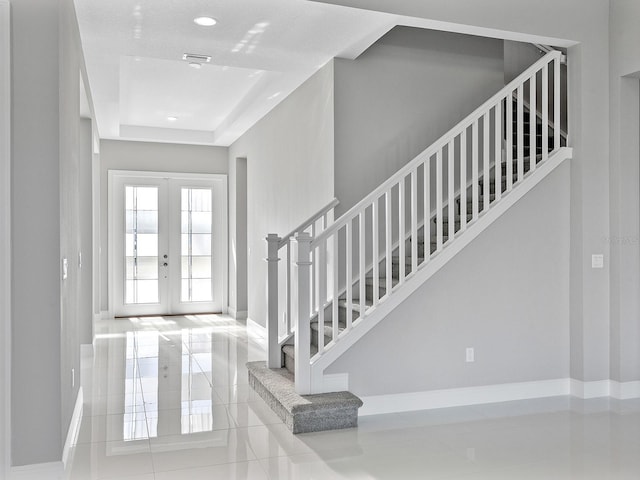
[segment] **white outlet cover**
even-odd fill
[[[62,279],[65,280],[68,278],[68,260],[67,258],[63,258],[62,263]]]
[[[466,362],[474,362],[475,360],[475,355],[474,348],[470,347],[466,348]]]
[[[604,255],[602,254],[593,254],[592,257],[592,268],[595,269],[600,269],[604,268]]]

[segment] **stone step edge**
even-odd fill
[[[351,393],[346,391],[311,395],[300,395],[296,393],[292,374],[285,369],[270,369],[266,367],[266,362],[247,362],[247,366],[250,385],[283,421],[294,434],[357,427],[357,411],[363,404],[362,400]]]

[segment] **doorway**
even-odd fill
[[[227,236],[226,175],[191,174],[160,172],[141,172],[110,170],[109,175],[109,276],[111,312],[115,316],[165,315],[222,312],[226,295],[226,242]]]

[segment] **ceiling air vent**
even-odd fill
[[[203,63],[209,63],[211,60],[211,56],[207,55],[200,54],[184,53],[182,59],[188,62]]]

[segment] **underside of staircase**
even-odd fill
[[[360,257],[360,272],[346,269],[350,284],[330,294],[322,290],[318,297],[326,299],[319,302],[307,325],[310,350],[309,355],[312,364],[328,352],[328,357],[337,358],[350,343],[341,340],[355,332],[356,341],[440,268],[565,159],[571,157],[564,134],[524,104],[520,88],[517,99],[510,94],[502,99],[502,110],[492,105],[482,117],[485,145],[489,137],[488,121],[502,122],[501,131],[491,135],[495,145],[492,163],[488,163],[489,147],[485,147],[481,170],[474,156],[473,182],[461,182],[456,193],[452,194],[454,168],[450,167],[446,202],[439,201],[421,223],[416,222],[413,203],[411,227],[400,224],[400,239],[363,270]],[[293,433],[299,433],[355,427],[361,400],[347,391],[306,395],[296,394],[296,346],[291,333],[285,340],[280,342],[281,368],[267,368],[267,362],[253,362],[248,364],[250,384],[283,420]],[[447,143],[442,142],[438,167],[441,171],[445,146],[450,165],[455,152],[463,158],[462,138],[456,151],[455,136]],[[400,181],[403,185],[397,194],[398,202],[404,198],[405,179],[410,177],[405,173]],[[423,168],[425,191],[429,175],[425,170],[431,159],[429,155]],[[378,217],[375,208],[365,205],[361,211],[371,208],[370,220]],[[347,237],[358,216],[348,218]],[[338,239],[337,232],[334,244],[325,243],[325,257],[328,244],[337,251]],[[473,127],[474,142],[480,128],[477,120]],[[411,172],[411,194],[415,195],[415,178]],[[376,206],[383,197],[377,192],[372,198]],[[372,251],[378,252],[378,241],[374,239]],[[370,311],[377,320],[367,324]],[[359,232],[365,224],[361,213]],[[332,279],[337,284],[337,272]],[[388,235],[385,244],[391,244]],[[393,187],[388,187],[388,197]]]

